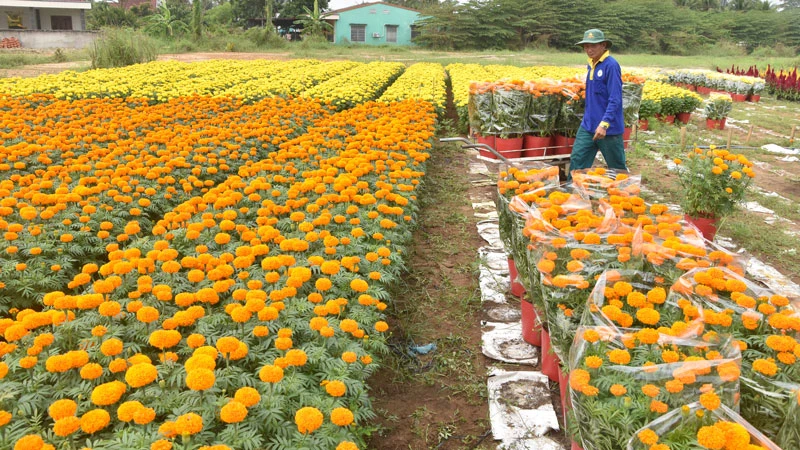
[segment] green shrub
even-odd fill
[[[706,48],[704,52],[707,56],[717,57],[724,56],[744,56],[747,54],[747,50],[745,46],[741,46],[729,41],[721,40]]]
[[[750,56],[757,57],[765,58],[778,57],[785,57],[790,58],[795,56],[796,50],[793,48],[780,43],[770,46],[760,46],[754,49]]]
[[[256,44],[258,47],[274,49],[279,48],[285,48],[288,43],[275,32],[264,27],[254,27],[246,30],[243,34],[244,38]]]
[[[104,30],[94,42],[90,49],[90,55],[92,63],[91,68],[103,68],[120,67],[153,61],[158,55],[156,43],[150,38],[142,33],[128,29],[118,29],[110,28]]]

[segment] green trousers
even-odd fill
[[[584,169],[592,167],[598,150],[601,152],[609,168],[616,169],[627,170],[625,153],[622,135],[607,135],[604,139],[593,140],[593,134],[581,127],[579,128],[571,154],[568,181],[571,181],[571,171],[574,170]]]

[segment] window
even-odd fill
[[[396,25],[387,25],[385,26],[386,42],[392,43],[396,43],[397,41],[397,34],[398,26]]]
[[[350,24],[351,37],[350,38],[351,42],[365,42],[366,28],[366,24]]]
[[[420,35],[420,30],[418,25],[412,25],[410,26],[411,32],[411,38],[412,40]]]
[[[72,30],[72,16],[51,16],[51,30]]]

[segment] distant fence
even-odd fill
[[[96,38],[99,32],[93,31],[77,31],[31,30],[0,30],[0,39],[5,38],[15,38],[19,40],[22,48],[38,49],[61,48],[87,48]]]

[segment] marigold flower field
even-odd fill
[[[159,62],[124,68],[0,80],[0,340],[0,447],[18,450],[63,449],[364,449],[374,413],[366,383],[386,349],[388,290],[403,272],[438,119],[445,114],[448,78],[462,124],[466,124],[470,82],[505,79],[577,84],[581,68],[545,67],[372,63],[302,59],[289,61],[215,61],[191,64]],[[593,412],[613,404],[637,416],[625,425],[631,430],[699,395],[705,409],[739,406],[739,374],[777,379],[795,382],[800,344],[782,331],[798,329],[784,297],[768,296],[741,278],[742,268],[731,254],[702,245],[664,205],[646,205],[638,195],[638,179],[598,171],[576,176],[577,193],[549,184],[558,172],[549,167],[540,171],[506,171],[500,178],[501,228],[518,261],[529,290],[547,294],[535,304],[550,323],[554,350],[566,362],[574,341],[583,351],[571,361],[575,414],[587,423],[618,424]],[[640,383],[622,379],[613,368],[627,365],[650,374],[653,360],[702,362],[703,367]],[[647,75],[646,94],[661,107],[677,96],[697,100],[689,91],[661,84],[666,75]],[[672,341],[704,313],[710,332],[694,341]],[[640,433],[638,443],[662,450],[669,431]],[[747,382],[741,410],[752,417],[759,414],[747,400],[758,395],[757,386]],[[733,304],[717,313],[696,307],[728,295]],[[794,398],[775,400],[769,412],[778,414],[794,407]],[[681,299],[668,288],[678,278],[688,283]],[[522,226],[522,212],[539,208],[542,215]],[[594,320],[600,334],[582,329],[581,315]],[[593,284],[608,285],[586,303]],[[716,339],[733,323],[734,339]],[[733,168],[737,157],[719,153]],[[618,331],[636,325],[644,331]],[[696,383],[695,375],[715,386]]]

